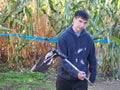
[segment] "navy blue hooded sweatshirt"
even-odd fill
[[[95,48],[94,43],[90,35],[84,30],[80,33],[80,36],[77,36],[73,30],[72,27],[73,26],[69,27],[66,31],[61,34],[58,40],[58,51],[62,53],[67,56],[68,60],[80,70],[80,71],[84,71],[88,77],[88,72],[90,72],[89,80],[93,83],[95,82],[96,76],[96,65],[97,67],[96,63],[96,59]],[[78,72],[70,65],[61,58],[59,58],[58,69],[58,75],[65,79],[70,80],[78,80],[78,77],[77,79]]]

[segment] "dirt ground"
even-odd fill
[[[118,81],[100,81],[96,82],[94,86],[89,86],[89,90],[120,90],[120,80],[116,80]]]
[[[94,86],[89,86],[89,89],[87,90],[120,90],[120,80],[111,80],[113,81],[109,80],[97,80]],[[54,77],[48,79],[51,81],[53,81],[51,82],[55,84],[56,81],[56,77],[52,78]]]

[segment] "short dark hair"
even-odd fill
[[[76,11],[74,16],[75,18],[80,17],[83,19],[88,20],[89,18],[89,14],[84,10],[80,10]]]

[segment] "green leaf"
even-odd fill
[[[71,6],[73,6],[72,10],[76,10],[76,9],[80,8],[80,6],[81,4],[86,2],[87,1],[89,0],[81,0],[73,5]]]
[[[116,43],[116,44],[120,45],[120,39],[113,36],[111,36],[112,38]]]
[[[13,14],[20,14],[18,13],[23,12],[23,7],[22,7],[18,9],[13,12]]]
[[[53,13],[57,12],[54,8],[54,2],[52,0],[48,0],[51,10]]]
[[[70,12],[70,8],[68,7],[72,4],[70,2],[66,2],[66,5],[64,11],[64,18],[67,19],[71,16]]]
[[[23,22],[18,19],[14,19],[15,22],[20,25],[24,26],[24,24],[22,23]]]
[[[3,26],[0,26],[0,30],[8,31],[12,29],[7,28]]]
[[[27,18],[31,23],[32,19],[32,13],[31,15],[32,9],[31,8],[25,7],[25,13],[27,17]]]

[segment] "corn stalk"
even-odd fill
[[[118,78],[119,77],[118,72],[120,57],[119,53],[120,51],[119,46],[120,44],[119,31],[117,30],[120,26],[120,19],[119,21],[120,15],[120,0],[9,0],[6,6],[3,10],[0,11],[1,12],[0,19],[0,30],[4,31],[4,32],[9,34],[14,33],[20,34],[26,36],[32,36],[50,38],[56,37],[70,25],[72,24],[72,18],[76,10],[83,9],[87,10],[90,15],[90,19],[89,24],[87,28],[88,31],[92,36],[94,40],[99,39],[108,39],[110,43],[106,44],[96,43],[97,54],[98,62],[98,71],[105,76],[112,76],[116,78]],[[20,39],[19,37],[14,38],[9,35],[8,40],[8,46],[9,44],[8,51],[8,59],[13,62],[10,63],[13,65],[15,59],[18,66],[18,63],[20,63],[19,67],[21,68],[21,64],[23,62],[22,66],[24,66],[24,61],[26,58],[22,57],[29,56],[31,55],[27,52],[25,55],[20,55],[20,52],[27,51],[32,51],[34,55],[35,54],[35,58],[33,59],[37,59],[36,56],[41,57],[44,53],[49,48],[54,45],[50,43],[42,42],[37,43],[36,41],[25,41],[24,39]],[[13,52],[13,53],[10,52],[11,48]],[[118,32],[115,35],[114,32]],[[22,58],[24,59],[23,61]]]

